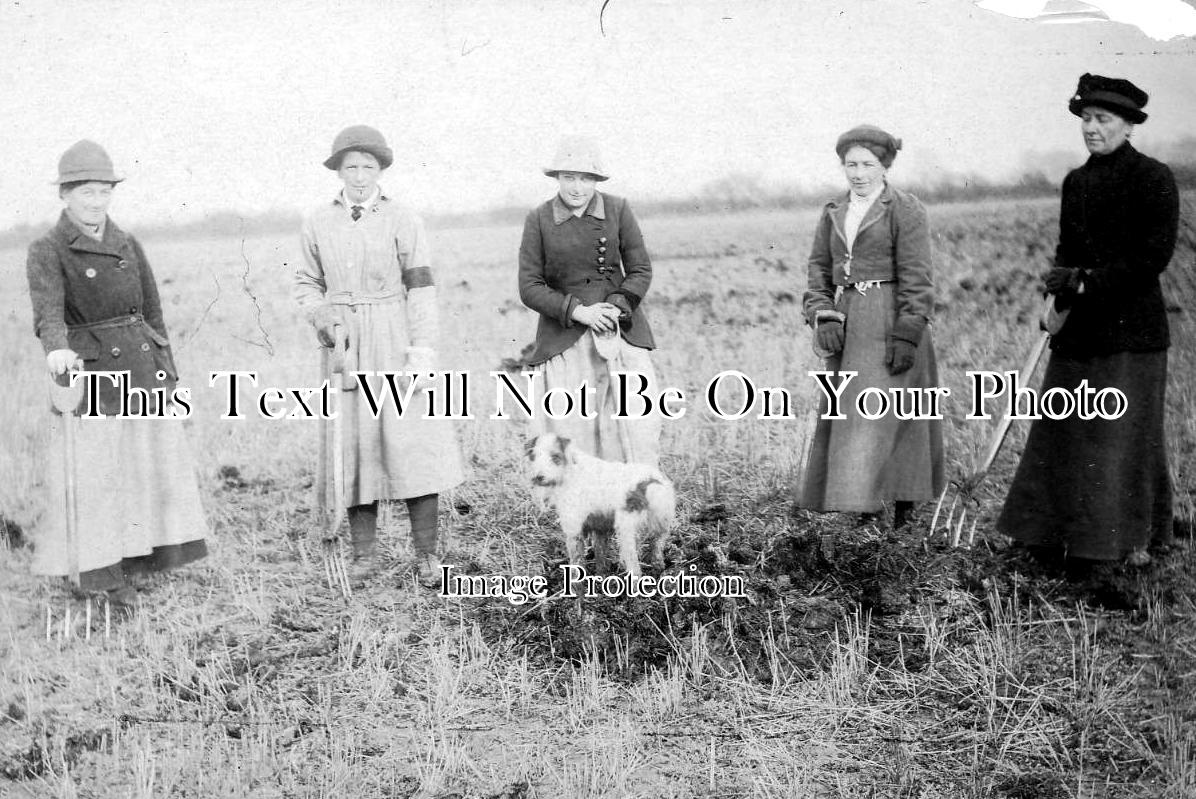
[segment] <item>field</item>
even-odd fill
[[[742,600],[548,599],[517,606],[502,599],[442,599],[413,584],[402,506],[382,514],[386,569],[345,602],[327,586],[313,552],[315,421],[220,418],[225,390],[207,387],[208,371],[256,370],[261,388],[316,385],[316,341],[289,302],[289,266],[298,255],[294,239],[147,240],[183,380],[197,398],[189,429],[212,531],[210,559],[141,586],[141,611],[107,635],[83,630],[84,601],[28,573],[30,540],[41,508],[48,403],[39,347],[32,335],[21,250],[0,251],[4,390],[0,395],[0,524],[0,797],[776,797],[1031,798],[1196,796],[1196,560],[1190,535],[1196,489],[1196,213],[1188,196],[1181,244],[1167,283],[1173,307],[1168,423],[1177,512],[1190,534],[1141,571],[1109,568],[1077,582],[1044,571],[991,531],[1026,431],[1018,426],[978,496],[974,545],[955,548],[927,531],[930,507],[902,534],[791,509],[818,368],[799,311],[814,213],[760,212],[641,220],[657,271],[647,307],[660,347],[654,359],[661,381],[690,397],[688,414],[665,425],[662,466],[679,486],[679,522],[666,570],[743,576],[750,596]],[[471,372],[473,419],[457,426],[471,478],[442,504],[450,558],[466,573],[552,575],[564,557],[552,518],[534,504],[521,470],[525,422],[487,419],[495,403],[491,370],[520,353],[535,325],[514,291],[518,228],[432,230],[442,292],[445,367]],[[964,476],[991,431],[984,421],[964,421],[967,369],[1016,369],[1035,336],[1036,278],[1055,248],[1056,201],[931,207],[939,306],[933,330],[942,382],[953,390],[945,408],[951,477]],[[794,418],[721,420],[706,411],[700,398],[707,381],[726,368],[792,392]]]

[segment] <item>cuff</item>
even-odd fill
[[[841,324],[845,323],[846,316],[841,312],[831,309],[815,310],[813,324],[815,326],[825,321],[835,321]]]
[[[635,311],[643,298],[628,290],[620,288],[612,292],[607,296],[606,301],[614,305],[629,314]]]
[[[561,324],[567,328],[573,327],[575,323],[572,317],[574,311],[581,302],[569,294],[565,294],[562,309],[562,314],[560,320]]]

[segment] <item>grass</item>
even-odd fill
[[[325,586],[314,548],[314,422],[219,419],[222,393],[205,385],[208,370],[257,369],[261,386],[306,386],[316,381],[314,336],[293,314],[287,277],[296,242],[271,239],[145,242],[160,281],[179,364],[197,399],[190,431],[212,534],[209,560],[144,586],[139,615],[104,636],[98,612],[90,639],[83,634],[87,608],[56,584],[29,576],[27,547],[0,549],[0,795],[18,797],[910,797],[1187,797],[1196,793],[1196,600],[1190,539],[1143,572],[1112,572],[1071,584],[1002,547],[990,532],[1025,433],[1018,427],[980,492],[975,547],[955,549],[923,538],[930,510],[903,536],[790,510],[789,492],[800,470],[815,363],[799,311],[812,214],[762,213],[642,220],[658,274],[647,306],[661,346],[654,359],[662,381],[696,398],[717,370],[739,368],[759,384],[790,388],[798,419],[719,421],[693,401],[685,418],[665,425],[662,465],[677,483],[681,522],[667,554],[671,569],[744,576],[748,600],[542,600],[518,608],[502,600],[440,600],[413,585],[402,504],[382,512],[383,570],[346,604]],[[434,232],[445,323],[444,367],[472,371],[476,420],[457,427],[471,479],[447,498],[441,522],[451,553],[464,572],[553,575],[563,553],[550,517],[535,506],[520,475],[524,423],[488,420],[494,390],[487,374],[529,341],[535,320],[514,295],[518,229],[499,227]],[[934,332],[943,383],[965,397],[964,370],[1014,368],[1033,339],[1034,280],[1054,247],[1055,206],[1034,202],[933,207],[939,309]],[[3,253],[15,277],[0,289],[1,366],[10,382],[0,397],[0,513],[31,538],[45,502],[40,454],[46,442],[44,380],[19,271],[23,253]],[[1174,314],[1168,425],[1178,510],[1190,519],[1196,479],[1193,346],[1192,231],[1187,229],[1168,287],[1184,310]],[[949,401],[947,431],[952,476],[966,475],[989,430]],[[74,634],[59,635],[68,606]]]

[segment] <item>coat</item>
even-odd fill
[[[526,217],[519,257],[518,290],[523,303],[540,314],[534,350],[527,362],[537,365],[573,346],[588,328],[573,321],[572,314],[578,305],[590,305],[605,301],[628,306],[631,322],[622,328],[625,341],[642,349],[655,349],[654,337],[640,304],[649,289],[652,276],[651,264],[639,226],[626,200],[596,191],[582,217],[575,216],[557,196],[534,209]]]
[[[152,270],[138,241],[108,219],[100,242],[89,236],[63,212],[56,226],[28,248],[27,275],[33,308],[34,330],[46,352],[70,348],[83,359],[85,371],[129,371],[129,386],[146,389],[164,389],[163,397],[169,397],[178,378],[164,322],[158,290]],[[113,415],[120,411],[120,390],[108,380],[99,380],[100,412]]]
[[[433,349],[438,345],[437,292],[423,222],[410,210],[384,194],[355,222],[341,195],[319,206],[305,218],[301,235],[303,261],[296,268],[293,287],[295,300],[311,320],[332,313],[348,334],[343,401],[338,412],[343,415],[346,501],[351,506],[391,499],[404,499],[441,493],[465,479],[452,421],[425,417],[425,404],[421,397],[399,417],[389,397],[376,416],[369,409],[353,372],[380,373],[405,371],[410,366],[411,348]],[[366,377],[376,395],[386,395],[384,376]],[[422,363],[420,369],[437,369],[444,365]]]
[[[1179,213],[1179,200],[1174,177],[1167,166],[1138,152],[1127,142],[1112,153],[1102,156],[1092,155],[1085,164],[1069,173],[1062,184],[1060,231],[1055,266],[1081,269],[1083,292],[1075,296],[1066,323],[1052,339],[1051,348],[1079,358],[1122,351],[1142,352],[1165,349],[1171,344],[1159,277],[1170,261],[1176,243]]]
[[[896,281],[895,318],[919,316],[929,320],[933,312],[934,295],[930,272],[931,262],[927,215],[924,207],[914,195],[887,185],[861,221],[852,249],[849,253],[844,225],[849,199],[846,195],[827,204],[818,223],[808,265],[808,286],[803,298],[803,307],[808,323],[814,325],[817,312],[834,310],[837,287],[868,281]]]

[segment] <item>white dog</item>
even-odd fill
[[[675,492],[672,483],[657,469],[647,465],[605,461],[581,451],[566,438],[547,432],[529,441],[526,448],[531,465],[533,487],[556,509],[564,535],[569,562],[577,565],[583,555],[587,537],[593,546],[599,567],[605,564],[604,540],[613,532],[621,565],[631,575],[640,575],[640,545],[650,542],[653,563],[663,564],[663,545],[674,520]]]

